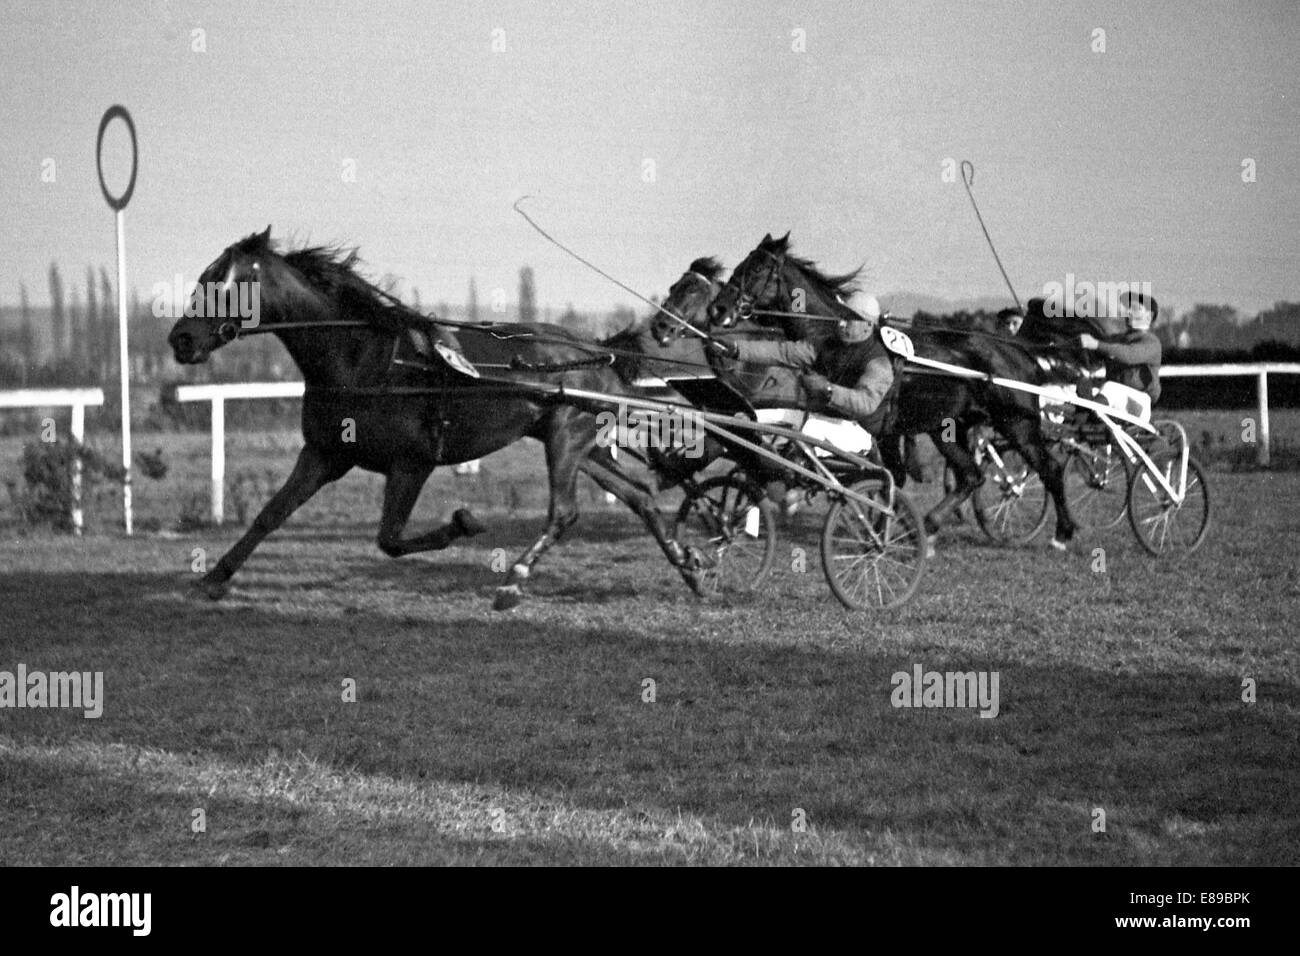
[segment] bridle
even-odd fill
[[[756,294],[751,294],[740,287],[737,281],[742,271],[748,273],[748,269],[737,269],[725,285],[737,291],[737,299],[732,322],[737,318],[751,320],[756,312],[754,306],[760,301],[768,301],[767,296],[769,287],[775,284],[775,292],[773,298],[779,300],[782,291],[783,271],[786,257],[784,253],[778,255],[766,249],[755,249],[768,260],[762,284]]]
[[[252,326],[244,326],[242,322],[227,321],[218,326],[215,334],[224,346],[238,339],[253,335],[279,332],[288,330],[327,327],[365,327],[371,324],[364,320],[315,320],[317,321],[286,322]]]
[[[689,270],[678,280],[678,284],[685,280],[695,280],[702,284],[709,303],[715,298],[721,286],[717,281],[695,270]],[[656,338],[662,344],[672,339],[683,335],[685,327],[689,325],[685,320],[678,318],[677,323],[668,327],[672,334],[666,335],[661,339],[656,334]]]

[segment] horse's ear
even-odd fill
[[[764,237],[760,244],[765,246],[770,244],[773,242],[773,238],[769,231]]]
[[[790,234],[790,230],[787,230],[787,233],[779,240],[779,244],[783,247],[788,246]]]
[[[264,232],[259,235],[259,244],[264,248],[269,248],[271,228],[271,224],[268,224]]]

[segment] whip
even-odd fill
[[[707,341],[711,341],[712,337],[692,325],[669,310],[647,298],[603,270],[552,236],[521,208],[520,204],[533,197],[526,195],[517,200],[512,207],[528,224],[548,241],[590,269],[665,315],[692,333]]]
[[[974,165],[968,160],[963,160],[961,164],[962,180],[982,231],[1004,280],[1018,308],[1023,312],[1023,307],[1002,263],[986,227],[972,191],[974,175]]]

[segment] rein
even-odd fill
[[[517,355],[513,356],[509,367],[521,371],[550,373],[597,367],[613,366],[618,358],[612,351],[601,357],[596,357],[565,362],[547,363],[531,363],[524,360]]]
[[[490,324],[446,320],[420,314],[419,320],[432,326],[444,326],[478,331],[502,341],[517,339],[568,347],[591,354],[592,358],[550,363],[532,363],[515,354],[507,365],[475,363],[480,368],[498,368],[535,373],[556,373],[587,368],[613,366],[620,357],[683,366],[695,369],[712,369],[706,362],[655,356],[643,352],[592,343],[577,342],[567,338],[528,331],[505,333],[494,330]],[[227,321],[217,329],[217,337],[225,344],[247,336],[293,330],[324,328],[377,328],[369,321],[356,319],[323,319],[319,320],[283,322],[249,327]],[[433,367],[395,359],[393,364],[420,369]],[[409,308],[392,296],[379,290],[384,296],[403,308]],[[405,325],[408,330],[423,331],[412,321]],[[710,281],[701,275],[700,280]]]
[[[565,346],[592,354],[592,358],[553,363],[531,363],[515,354],[509,364],[497,366],[476,362],[478,367],[496,367],[533,372],[557,372],[592,367],[613,366],[619,357],[677,365],[697,369],[711,369],[706,362],[655,356],[642,352],[594,343],[577,342],[570,339],[533,332],[499,333],[479,323],[457,322],[426,317],[431,324],[475,329],[503,341],[515,339]],[[364,320],[320,320],[278,323],[245,328],[229,323],[222,324],[217,335],[225,343],[251,335],[298,329],[341,327],[362,327],[374,329],[372,324]],[[419,368],[423,366],[399,360],[398,364]]]

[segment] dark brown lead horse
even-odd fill
[[[537,438],[545,448],[550,495],[547,525],[541,536],[517,558],[493,605],[500,610],[517,606],[535,563],[578,518],[576,476],[582,471],[640,516],[668,558],[698,595],[705,558],[673,540],[647,486],[622,470],[608,448],[597,444],[598,424],[594,411],[516,388],[478,381],[453,369],[457,350],[485,375],[620,394],[628,384],[611,363],[610,352],[555,325],[450,325],[433,321],[392,299],[356,272],[356,256],[318,247],[280,254],[271,247],[269,228],[228,247],[203,273],[188,316],[177,321],[168,338],[177,362],[194,365],[242,335],[271,332],[283,342],[307,383],[301,416],[305,443],[290,477],[256,517],[248,531],[199,582],[210,597],[218,598],[259,543],[324,486],[357,466],[386,476],[377,546],[391,558],[442,548],[485,529],[466,508],[457,511],[448,525],[410,538],[402,534],[422,488],[435,467],[479,458],[525,437]],[[236,290],[244,290],[243,302],[259,302],[259,313],[248,319],[223,303],[240,301]],[[222,292],[214,309],[201,292],[214,288]],[[257,298],[247,294],[247,283],[257,283]]]

